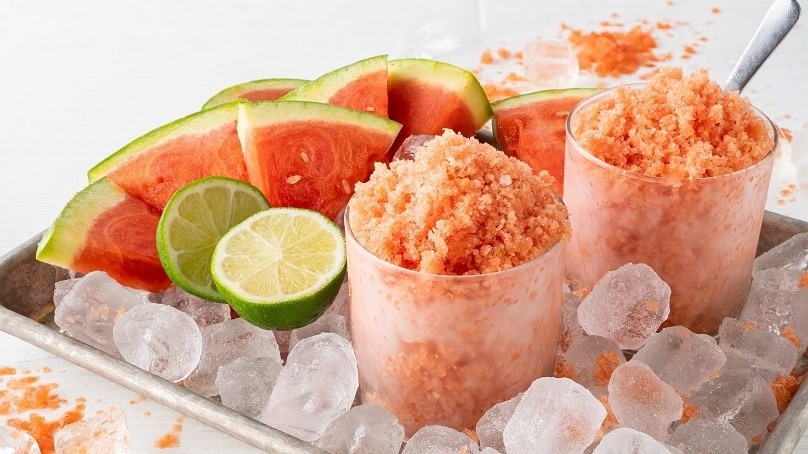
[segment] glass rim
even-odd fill
[[[582,146],[571,131],[571,125],[574,115],[593,101],[610,95],[620,88],[638,89],[646,85],[645,83],[631,83],[611,87],[597,92],[579,101],[570,111],[565,121],[565,129],[566,139],[581,156],[602,169],[631,178],[661,183],[668,182],[676,185],[685,182],[705,182],[713,180],[721,180],[735,178],[746,174],[762,165],[767,161],[773,161],[775,152],[779,145],[779,134],[773,121],[759,109],[750,103],[747,103],[757,115],[764,120],[773,138],[773,145],[766,155],[756,162],[744,168],[720,175],[707,177],[687,178],[680,178],[665,176],[646,175],[632,171],[610,164],[595,156]]]
[[[513,267],[495,272],[475,274],[459,275],[430,273],[409,269],[387,261],[377,256],[368,250],[354,235],[350,226],[349,214],[351,209],[346,205],[343,216],[343,220],[346,242],[355,243],[360,251],[374,261],[399,273],[407,275],[417,276],[421,279],[440,280],[450,281],[454,280],[461,281],[474,281],[482,279],[496,279],[506,277],[512,274],[519,274],[528,269],[540,260],[561,246],[564,242],[560,239],[554,243],[535,257],[525,262]],[[349,250],[352,248],[348,247],[345,249]]]

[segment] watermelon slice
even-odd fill
[[[236,130],[239,102],[226,104],[190,115],[156,129],[136,139],[91,169],[88,174],[90,183],[106,176],[130,194],[144,201],[159,211],[163,209],[170,198],[178,189],[191,182],[209,176],[222,176],[247,181],[247,174],[241,149]]]
[[[401,127],[398,123],[364,112],[321,103],[281,100],[241,104],[237,131],[242,143],[250,182],[263,191],[272,206],[281,207],[289,206],[313,209],[332,219],[347,204],[356,182],[367,180],[374,167],[374,163],[385,155]]]
[[[538,91],[501,100],[492,104],[494,115],[492,124],[495,137],[505,152],[529,164],[534,171],[548,170],[555,178],[554,187],[559,194],[563,194],[564,162],[567,115],[578,102],[599,90],[594,88],[573,88]]]
[[[45,233],[37,248],[36,257],[40,261],[83,273],[99,270],[104,271],[123,285],[155,292],[165,290],[171,283],[161,264],[156,247],[156,233],[160,213],[145,203],[131,196],[107,178],[101,178],[75,195],[65,207],[59,216]]]
[[[424,59],[402,59],[390,61],[388,65],[388,84],[389,114],[390,118],[402,124],[402,131],[393,147],[394,152],[403,140],[410,135],[439,135],[446,127],[465,136],[470,137],[491,118],[492,110],[485,92],[476,77],[470,72],[464,69],[447,63]]]
[[[388,74],[387,55],[381,55],[359,61],[330,72],[300,87],[280,99],[284,101],[305,101],[325,103],[376,114],[386,118],[388,114],[388,103],[387,90]]]
[[[246,82],[229,87],[221,91],[212,97],[202,106],[202,110],[204,110],[224,104],[229,102],[241,100],[253,101],[268,100],[275,100],[285,95],[291,91],[303,85],[309,81],[301,79],[289,79],[273,78],[271,79],[264,79]]]

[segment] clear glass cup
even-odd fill
[[[539,257],[511,269],[490,274],[457,276],[428,274],[403,268],[380,259],[365,249],[353,235],[346,210],[345,222],[351,313],[351,332],[359,367],[361,399],[365,403],[375,403],[395,414],[410,435],[426,424],[440,424],[460,430],[474,428],[477,421],[488,408],[527,389],[537,377],[553,375],[560,320],[561,293],[564,275],[564,243],[557,243]]]
[[[672,289],[670,316],[666,325],[682,325],[698,333],[714,334],[725,317],[735,316],[740,312],[751,282],[751,274],[761,227],[777,141],[774,126],[766,116],[756,110],[769,126],[775,142],[771,152],[753,166],[728,174],[709,178],[683,179],[646,176],[630,172],[603,162],[581,147],[570,130],[580,111],[596,100],[611,95],[613,88],[597,94],[579,103],[568,115],[565,166],[565,203],[570,214],[572,237],[566,251],[567,274],[575,284],[590,288],[607,272],[628,263],[645,263],[651,266]]]

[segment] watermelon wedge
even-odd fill
[[[156,233],[160,213],[145,203],[129,195],[121,188],[107,178],[101,178],[75,195],[68,203],[58,217],[45,233],[37,247],[36,258],[40,261],[83,273],[99,270],[104,271],[121,284],[131,287],[156,292],[166,289],[171,283],[161,264],[156,247]]]
[[[367,180],[374,167],[374,163],[385,155],[400,129],[400,124],[373,114],[322,103],[280,100],[241,104],[237,131],[242,143],[249,181],[263,192],[273,207],[296,207],[313,209],[332,219],[348,202],[356,182]]]
[[[388,83],[389,117],[403,125],[396,143],[392,148],[394,152],[403,140],[410,135],[439,135],[446,127],[465,136],[470,137],[491,118],[492,110],[485,92],[476,77],[470,72],[464,69],[447,63],[425,59],[407,59],[391,60],[388,65]]]
[[[563,194],[564,162],[566,131],[566,119],[568,114],[579,101],[597,92],[596,88],[573,88],[545,90],[503,99],[492,104],[494,115],[492,125],[495,137],[505,152],[529,164],[534,171],[548,170],[555,178],[554,188],[559,194]]]
[[[386,118],[388,114],[388,101],[387,90],[388,74],[387,55],[381,55],[359,61],[327,73],[287,94],[280,100],[287,101],[305,101],[325,103],[372,113]]]
[[[216,94],[212,97],[202,106],[202,110],[204,110],[230,102],[242,100],[250,101],[271,100],[277,99],[297,88],[310,81],[299,79],[291,79],[274,78],[270,79],[264,79],[246,82],[229,87]]]
[[[191,182],[209,176],[222,176],[246,181],[247,174],[241,149],[236,130],[239,102],[225,104],[187,116],[156,129],[136,139],[91,169],[88,174],[90,183],[106,176],[130,194],[144,201],[159,211],[163,209],[170,198],[178,189]]]

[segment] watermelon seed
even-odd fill
[[[302,178],[300,175],[295,175],[288,177],[287,180],[286,180],[288,184],[295,184],[299,182]]]

